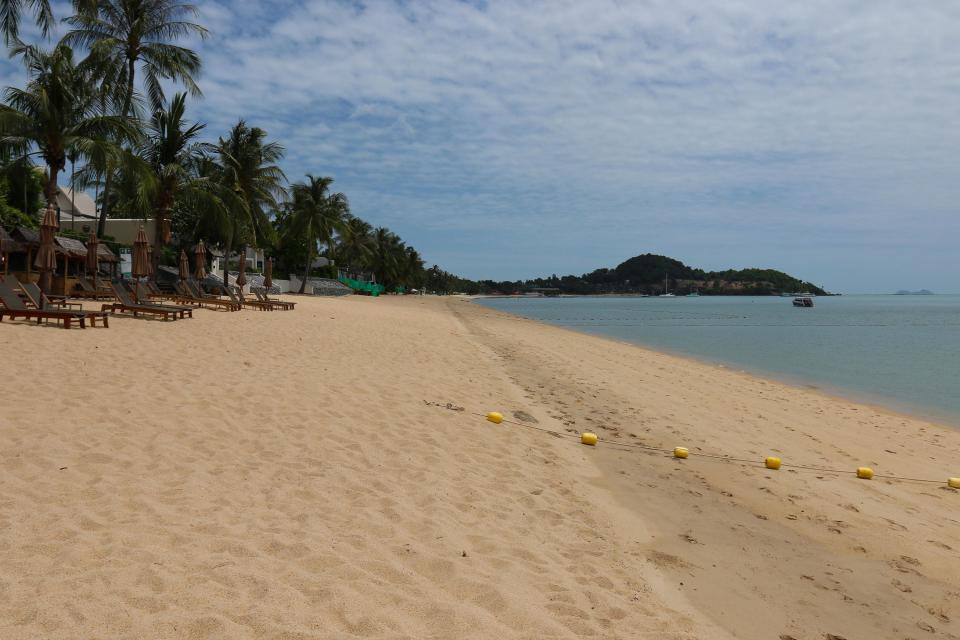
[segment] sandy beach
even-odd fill
[[[0,326],[0,361],[6,374],[0,407],[0,639],[64,638],[734,638],[763,639],[960,638],[960,492],[946,487],[947,476],[960,476],[960,431],[825,394],[510,316],[458,297],[299,298],[295,312],[197,312],[194,319],[171,323],[116,317],[108,329],[69,330],[5,321]],[[905,483],[786,468],[774,471],[697,456],[703,452],[841,469],[871,466],[877,473],[943,480],[938,484]],[[598,433],[598,447],[509,424],[494,425],[475,414],[489,412],[560,434]],[[617,446],[615,442],[690,448],[687,461]]]

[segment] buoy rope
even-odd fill
[[[619,447],[621,451],[639,450],[674,457],[674,450],[647,445],[642,443],[620,442],[598,437],[597,441],[613,447]],[[754,467],[766,468],[764,461],[754,459],[733,457],[725,454],[698,451],[690,455],[696,457]],[[781,467],[801,471],[847,475],[857,475],[857,471],[845,469],[836,469],[811,465],[792,464],[783,462]],[[555,437],[567,438],[581,440],[581,435],[561,432],[502,417],[501,422],[531,430],[549,434]],[[898,482],[909,482],[943,484],[943,480],[938,480],[922,478],[913,478],[888,474],[875,474],[874,478]],[[450,404],[430,403],[434,406],[451,411],[461,412],[461,409]],[[477,412],[467,412],[468,415],[486,419],[488,414]]]

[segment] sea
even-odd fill
[[[960,427],[960,295],[903,296],[899,295],[846,295],[815,298],[814,308],[793,308],[791,298],[770,296],[758,297],[707,296],[674,298],[603,296],[541,298],[519,297],[479,299],[480,304],[531,319],[702,360],[871,403]]]

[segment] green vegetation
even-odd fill
[[[71,187],[94,191],[99,209],[97,232],[103,238],[109,217],[155,219],[154,262],[176,267],[180,249],[190,249],[201,239],[228,255],[254,245],[275,258],[278,273],[337,278],[341,268],[359,281],[376,280],[378,290],[401,291],[428,285],[436,291],[479,290],[480,286],[424,264],[418,252],[389,229],[374,226],[351,213],[346,194],[329,192],[333,177],[314,175],[289,187],[279,164],[285,150],[262,129],[241,120],[214,144],[200,141],[206,125],[188,121],[187,96],[200,96],[201,56],[177,42],[192,36],[207,37],[207,29],[191,21],[199,14],[195,6],[176,0],[72,0],[73,14],[63,19],[71,30],[48,50],[20,39],[24,18],[36,21],[45,42],[56,19],[47,0],[0,0],[0,25],[11,56],[21,58],[29,74],[26,88],[7,87],[0,110],[0,221],[5,227],[36,226],[39,209],[55,200],[60,175],[71,162]],[[167,101],[162,87],[172,83],[187,89]],[[336,266],[311,269],[318,255],[327,257]],[[36,159],[42,160],[45,173],[33,166]]]
[[[534,288],[558,288],[562,294],[660,294],[664,292],[665,278],[669,280],[669,291],[678,295],[695,292],[705,295],[767,295],[805,291],[820,295],[828,294],[822,288],[779,271],[768,269],[750,269],[709,272],[688,266],[676,259],[654,254],[644,254],[626,260],[613,269],[602,268],[580,276],[549,277],[530,280],[497,282],[485,280],[479,284],[486,291],[506,294],[529,291]]]

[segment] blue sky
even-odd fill
[[[645,252],[666,254],[708,269],[761,266],[781,269],[840,292],[876,292],[925,287],[942,292],[959,291],[960,125],[960,2],[701,0],[498,2],[415,1],[399,2],[200,0],[201,19],[213,36],[197,46],[204,58],[203,99],[193,103],[191,113],[217,135],[242,116],[288,147],[284,168],[293,181],[308,172],[333,176],[357,215],[395,230],[430,262],[472,278],[512,278],[585,272]]]

